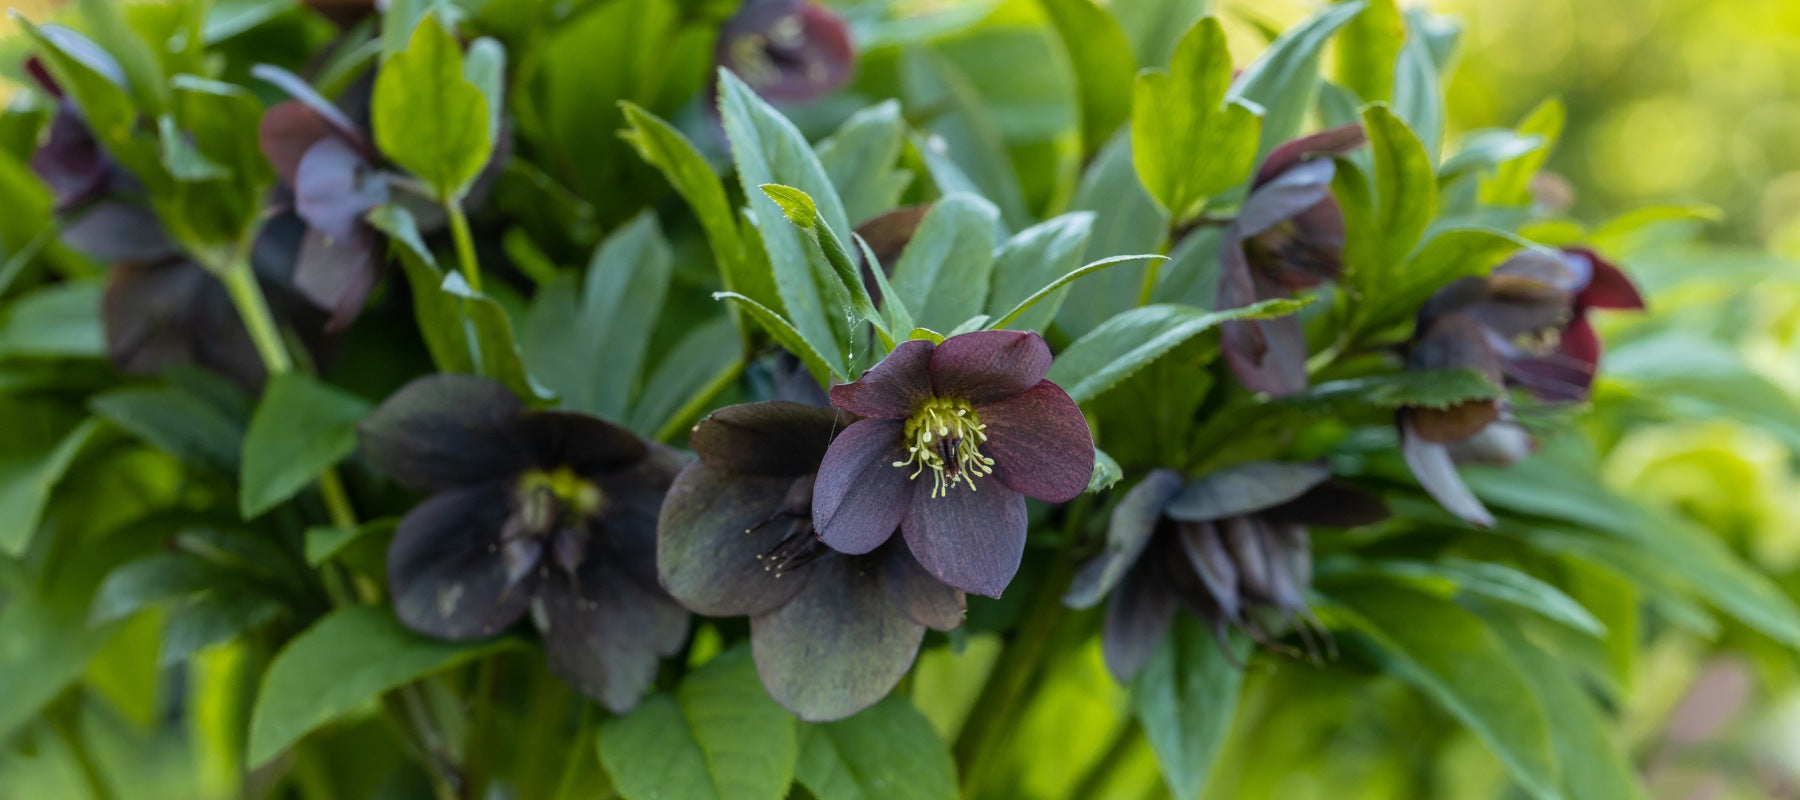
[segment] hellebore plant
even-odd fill
[[[488,637],[501,632],[529,613],[542,634],[551,672],[618,713],[633,707],[654,680],[659,659],[677,652],[685,638],[689,617],[659,588],[655,564],[657,514],[680,464],[674,453],[603,420],[578,413],[530,410],[496,381],[448,373],[420,378],[396,392],[358,428],[364,452],[380,470],[416,490],[432,494],[402,519],[388,554],[388,583],[400,621],[422,634],[454,640]]]
[[[1176,471],[1154,470],[1120,500],[1111,515],[1105,550],[1082,566],[1063,601],[1074,608],[1089,608],[1111,593],[1104,623],[1102,645],[1108,669],[1123,683],[1140,671],[1164,636],[1179,606],[1211,628],[1223,646],[1227,627],[1238,627],[1266,645],[1274,633],[1257,612],[1265,609],[1280,623],[1306,618],[1312,568],[1309,526],[1353,527],[1383,520],[1388,512],[1379,499],[1331,477],[1329,469],[1319,464],[1259,462],[1222,470],[1185,483]]]
[[[962,623],[963,594],[928,575],[902,542],[889,541],[864,554],[846,555],[830,549],[818,538],[812,509],[814,488],[828,447],[849,421],[843,413],[781,400],[732,406],[717,411],[695,426],[689,443],[699,457],[677,476],[662,511],[657,558],[663,585],[689,610],[713,616],[749,616],[753,654],[761,680],[773,698],[805,720],[830,720],[852,715],[884,697],[910,668],[926,629],[951,630]]]
[[[1223,311],[1265,300],[1290,297],[1292,292],[1341,277],[1345,222],[1341,209],[1329,191],[1336,168],[1333,158],[1353,151],[1366,141],[1361,126],[1350,125],[1313,134],[1287,143],[1271,152],[1256,174],[1247,198],[1220,243],[1220,272],[1216,304]],[[1298,317],[1284,316],[1271,319],[1231,321],[1224,323],[1222,349],[1234,373],[1248,388],[1277,397],[1306,389],[1307,342]]]
[[[832,405],[864,418],[849,425],[826,450],[813,493],[812,512],[820,538],[832,548],[853,556],[873,552],[899,530],[917,561],[941,581],[969,593],[998,597],[1019,568],[1026,539],[1025,495],[1049,502],[1066,502],[1085,491],[1095,460],[1093,440],[1079,408],[1060,387],[1044,378],[1053,358],[1043,338],[1034,332],[980,331],[953,336],[936,345],[927,340],[906,340],[858,380],[830,389]]]
[[[1497,384],[1521,388],[1541,402],[1577,402],[1586,399],[1600,359],[1600,342],[1586,316],[1589,309],[1642,309],[1643,301],[1625,274],[1590,250],[1573,249],[1555,252],[1523,251],[1498,266],[1485,278],[1464,278],[1440,290],[1422,307],[1407,358],[1409,369],[1475,369]],[[1398,414],[1403,455],[1419,483],[1448,510],[1477,525],[1492,526],[1493,517],[1456,474],[1456,463],[1511,465],[1529,454],[1534,446],[1530,435],[1518,422],[1511,399],[1465,401],[1445,409],[1405,408]]]

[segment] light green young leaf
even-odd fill
[[[879,334],[888,335],[883,317],[879,314],[855,263],[836,234],[823,219],[811,197],[801,190],[786,186],[767,184],[760,187],[767,196],[776,202],[789,222],[804,232],[821,257],[830,267],[839,285],[861,317],[874,325]]]
[[[795,772],[796,780],[819,800],[951,800],[957,799],[956,766],[947,746],[928,720],[903,697],[894,694],[850,718],[830,723],[801,725],[799,739],[799,758]]]
[[[1480,191],[1481,200],[1484,204],[1520,206],[1532,203],[1530,184],[1553,150],[1562,131],[1566,115],[1565,107],[1559,99],[1552,98],[1543,102],[1527,115],[1516,129],[1517,135],[1539,137],[1545,144],[1540,148],[1498,165],[1493,175],[1482,180]]]
[[[507,53],[503,45],[492,37],[481,37],[470,43],[464,58],[464,75],[468,82],[478,88],[485,99],[488,113],[488,140],[491,144],[500,142],[501,128],[505,113]]]
[[[1456,154],[1444,160],[1439,169],[1439,184],[1446,184],[1460,177],[1473,174],[1489,175],[1501,165],[1542,149],[1548,144],[1543,136],[1522,134],[1506,129],[1487,129],[1473,132],[1464,137]]]
[[[441,201],[458,200],[488,160],[495,142],[490,135],[490,108],[482,90],[465,77],[463,56],[459,43],[437,18],[429,15],[416,26],[406,49],[391,56],[381,67],[374,85],[371,113],[376,144],[388,158],[427,184]]]
[[[1134,708],[1174,797],[1198,798],[1229,731],[1245,670],[1237,665],[1244,663],[1249,651],[1247,640],[1233,636],[1229,655],[1222,650],[1213,636],[1188,614],[1179,614],[1163,642],[1132,684]]]
[[[1137,175],[1152,196],[1178,223],[1199,213],[1206,199],[1227,190],[1248,176],[1256,153],[1261,110],[1227,97],[1232,78],[1232,66],[1223,29],[1217,19],[1208,16],[1195,25],[1177,45],[1169,71],[1143,71],[1133,86],[1131,144]]]
[[[369,402],[298,373],[275,375],[267,387],[244,437],[238,508],[245,519],[255,518],[312,483],[318,475],[352,453],[356,447],[355,425],[370,409]]]
[[[1258,162],[1279,145],[1297,136],[1318,95],[1320,54],[1331,36],[1367,7],[1366,0],[1328,4],[1311,17],[1282,33],[1261,56],[1247,67],[1234,83],[1230,97],[1255,104],[1265,110],[1256,158]]]
[[[267,762],[311,732],[357,711],[387,692],[416,679],[465,663],[510,645],[510,640],[502,639],[479,643],[451,643],[428,638],[403,628],[387,608],[357,606],[335,610],[293,639],[276,655],[264,677],[251,718],[246,762],[256,766]]]
[[[599,757],[624,800],[679,798],[686,800],[780,800],[789,790],[799,752],[794,719],[765,694],[746,647],[725,652],[686,677],[673,693],[649,696],[632,713],[604,721],[597,736]]]
[[[1407,34],[1405,22],[1395,0],[1369,0],[1368,4],[1343,30],[1338,43],[1337,78],[1340,84],[1354,92],[1365,102],[1387,102],[1392,100],[1396,65]]]
[[[1347,280],[1365,299],[1363,314],[1383,313],[1387,304],[1368,299],[1383,296],[1394,283],[1405,278],[1403,268],[1437,210],[1435,168],[1423,145],[1407,126],[1386,105],[1374,103],[1362,112],[1374,164],[1372,205],[1363,205],[1354,187],[1337,192],[1347,218],[1361,222],[1366,206],[1366,224],[1350,224],[1346,244]],[[1339,169],[1337,188],[1351,187],[1355,169]]]
[[[1074,342],[1058,356],[1048,373],[1049,379],[1060,384],[1078,404],[1092,399],[1176,346],[1228,320],[1268,318],[1293,313],[1305,305],[1304,301],[1282,299],[1264,301],[1250,306],[1222,311],[1212,311],[1169,303],[1138,307],[1117,315]]]
[[[1097,151],[1130,116],[1130,96],[1118,90],[1132,80],[1136,67],[1129,42],[1113,13],[1089,0],[1045,0],[1042,5],[1075,67],[1074,71],[1080,100],[1084,152]]]

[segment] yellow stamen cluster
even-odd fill
[[[528,472],[520,479],[519,495],[529,497],[539,492],[549,493],[575,520],[596,516],[603,510],[605,498],[595,485],[566,467],[558,467],[553,470],[535,470]]]
[[[908,458],[893,463],[893,467],[915,466],[911,478],[915,479],[929,469],[934,483],[932,497],[943,497],[959,482],[965,483],[970,491],[976,490],[975,479],[993,473],[994,460],[980,454],[979,445],[987,440],[985,429],[973,407],[965,399],[933,398],[920,407],[905,423],[903,435],[908,447]]]

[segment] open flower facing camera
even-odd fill
[[[422,633],[452,640],[494,636],[529,614],[542,634],[551,670],[615,712],[632,708],[654,679],[659,658],[675,653],[686,636],[688,616],[657,584],[654,561],[657,513],[680,464],[673,453],[603,420],[575,413],[529,410],[502,385],[472,376],[442,375],[417,379],[391,397],[358,428],[363,450],[378,469],[430,497],[407,514],[398,527],[388,558],[388,583],[400,621]]]

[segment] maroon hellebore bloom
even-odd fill
[[[840,552],[856,555],[872,552],[899,530],[918,562],[941,581],[966,592],[998,597],[1019,568],[1026,539],[1025,494],[1049,502],[1065,502],[1084,492],[1094,467],[1094,447],[1086,422],[1072,398],[1045,377],[1053,356],[1037,333],[995,330],[960,334],[935,345],[928,340],[907,340],[858,380],[830,389],[832,405],[860,416],[833,441],[825,455],[813,493],[813,517],[822,541]]]
[[[363,451],[379,469],[414,489],[432,495],[402,518],[388,553],[388,580],[398,618],[412,630],[453,641],[494,635],[529,614],[542,633],[551,671],[617,713],[633,707],[654,680],[659,658],[677,652],[687,633],[688,614],[659,588],[655,565],[656,516],[680,462],[673,452],[603,420],[578,413],[530,410],[500,383],[476,376],[441,374],[415,379],[389,398],[358,427]]]
[[[1262,462],[1221,470],[1185,484],[1174,470],[1155,470],[1124,496],[1112,512],[1106,549],[1081,567],[1063,601],[1074,608],[1089,608],[1111,593],[1103,628],[1103,653],[1109,669],[1122,683],[1138,673],[1162,640],[1178,605],[1212,628],[1222,642],[1227,626],[1238,626],[1265,643],[1271,638],[1255,611],[1266,608],[1284,621],[1308,614],[1305,597],[1313,573],[1308,525],[1351,527],[1381,521],[1389,512],[1377,498],[1331,478],[1329,469],[1319,464]]]
[[[1574,402],[1586,399],[1599,362],[1600,343],[1585,314],[1591,308],[1642,309],[1643,301],[1625,274],[1590,250],[1574,249],[1558,252],[1520,251],[1483,278],[1464,278],[1440,290],[1422,307],[1407,362],[1410,369],[1476,369],[1500,385],[1521,388],[1541,402]],[[1477,525],[1492,526],[1493,517],[1456,474],[1455,464],[1475,462],[1509,466],[1529,454],[1534,446],[1529,434],[1517,422],[1510,399],[1472,400],[1443,409],[1407,408],[1398,413],[1403,455],[1422,486],[1450,511]]]
[[[661,510],[657,562],[664,587],[691,611],[718,616],[749,616],[753,653],[761,680],[772,697],[805,720],[823,722],[852,715],[883,698],[912,665],[926,629],[951,630],[963,622],[963,594],[931,577],[900,541],[890,541],[863,555],[845,555],[819,541],[812,512],[813,486],[829,445],[848,422],[848,414],[791,402],[775,401],[732,406],[718,410],[696,426],[689,442],[699,457],[678,475]]]
[[[716,44],[715,63],[732,71],[761,96],[776,103],[802,103],[821,98],[848,83],[856,59],[847,28],[836,14],[820,4],[798,0],[746,0],[734,16],[723,24]]]
[[[1331,157],[1347,153],[1365,143],[1361,126],[1349,125],[1293,140],[1272,151],[1254,177],[1248,197],[1223,235],[1220,247],[1220,275],[1216,304],[1220,310],[1242,307],[1263,300],[1289,297],[1294,290],[1309,288],[1339,277],[1345,233],[1341,209],[1329,190],[1337,166]],[[1230,321],[1222,327],[1222,349],[1233,371],[1248,388],[1277,397],[1305,390],[1306,339],[1299,318],[1290,315],[1266,320]]]

